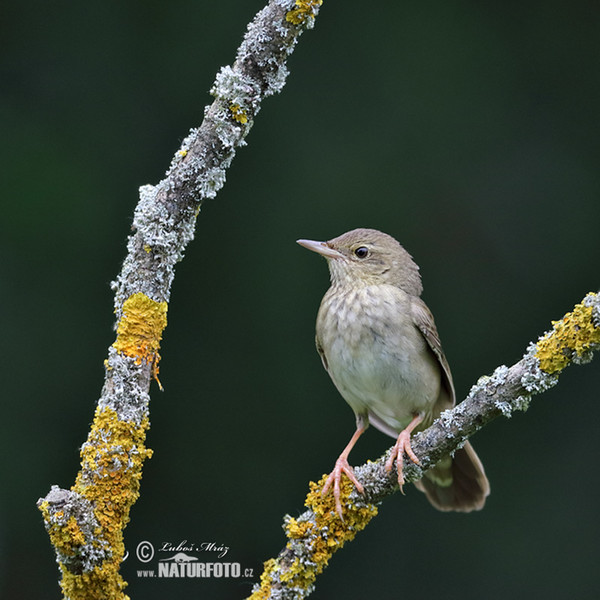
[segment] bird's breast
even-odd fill
[[[401,431],[418,412],[429,415],[440,393],[441,379],[440,366],[413,320],[411,310],[411,297],[400,289],[386,284],[352,289],[331,288],[323,298],[317,319],[317,340],[324,354],[329,374],[340,393],[357,414],[371,414],[375,416],[373,422],[377,427],[377,420],[383,421],[388,430]]]

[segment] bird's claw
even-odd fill
[[[336,511],[342,522],[344,521],[340,496],[341,495],[340,484],[342,474],[345,474],[355,487],[360,494],[364,493],[364,489],[362,485],[357,479],[352,468],[346,459],[341,457],[337,459],[334,469],[328,477],[322,489],[322,497],[327,496],[333,483],[333,493],[336,507]]]
[[[410,431],[405,429],[399,434],[398,438],[386,463],[385,468],[387,472],[391,472],[395,459],[396,463],[398,482],[400,492],[404,494],[403,489],[404,482],[403,467],[404,455],[405,453],[412,462],[419,466],[421,465],[420,461],[412,449],[410,441]]]

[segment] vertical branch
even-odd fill
[[[149,388],[152,378],[158,380],[159,351],[176,264],[183,258],[185,249],[193,238],[196,219],[203,199],[214,197],[225,181],[225,172],[250,129],[264,99],[282,89],[288,72],[286,62],[302,32],[312,26],[323,0],[271,0],[250,24],[233,64],[221,69],[211,90],[215,100],[206,110],[201,127],[192,129],[173,158],[165,178],[158,184],[141,187],[123,267],[114,284],[117,336],[105,362],[105,381],[88,437],[81,450],[81,469],[71,490],[64,490],[55,485],[46,496],[38,501],[62,574],[61,587],[66,598],[92,600],[102,598],[123,599],[126,584],[118,572],[124,553],[123,530],[129,519],[129,512],[138,495],[143,463],[153,452],[144,446],[149,424]]]

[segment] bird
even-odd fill
[[[365,491],[348,462],[350,452],[369,424],[396,440],[385,467],[389,473],[396,464],[398,485],[402,492],[404,482],[403,463],[405,453],[414,464],[420,464],[411,446],[411,435],[430,426],[441,412],[454,406],[456,399],[450,367],[443,351],[432,313],[421,298],[423,289],[418,265],[395,238],[376,229],[358,228],[325,242],[303,239],[296,240],[298,244],[325,257],[329,266],[331,284],[321,302],[316,319],[316,346],[324,367],[340,394],[353,410],[356,417],[356,430],[337,460],[322,489],[323,497],[333,490],[337,514],[343,522],[340,494],[341,477],[345,474],[361,494]],[[437,510],[467,512],[481,509],[491,489],[481,462],[470,443],[466,443],[452,455],[445,457],[426,472],[415,484]]]

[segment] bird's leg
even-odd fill
[[[416,464],[420,465],[419,461],[412,449],[410,441],[411,434],[416,427],[423,421],[423,415],[416,415],[407,426],[404,430],[400,432],[399,436],[390,456],[386,462],[385,468],[387,472],[391,471],[395,459],[396,461],[399,489],[403,493],[404,476],[403,475],[403,467],[404,453]]]
[[[348,457],[352,449],[361,435],[365,431],[366,427],[360,420],[357,423],[357,428],[351,439],[337,460],[334,468],[328,477],[322,489],[322,496],[327,495],[333,483],[333,492],[336,506],[336,510],[341,520],[343,521],[341,501],[340,498],[340,481],[343,473],[347,476],[360,493],[364,493],[364,488],[357,479],[352,468],[348,462]]]

